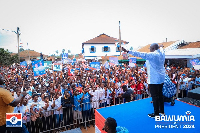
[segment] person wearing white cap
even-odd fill
[[[122,50],[134,56],[140,57],[144,59],[146,59],[146,63],[148,78],[147,80],[152,98],[154,107],[154,113],[150,114],[148,114],[149,117],[154,118],[159,115],[159,112],[162,115],[164,115],[164,100],[162,90],[165,78],[165,69],[164,65],[165,61],[165,54],[163,49],[163,45],[160,46],[156,43],[154,43],[150,45],[150,52],[148,53],[143,52],[129,51],[122,47]]]

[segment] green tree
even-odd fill
[[[68,55],[68,58],[72,59],[74,55]]]
[[[78,58],[79,56],[79,54],[77,54],[76,53],[75,58]]]
[[[19,62],[18,61],[18,54],[13,55],[11,57],[11,61],[10,59],[11,64]]]
[[[0,66],[8,66],[14,63],[18,63],[18,54],[12,55],[11,54],[8,50],[4,50],[3,48],[0,48]]]

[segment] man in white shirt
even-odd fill
[[[100,100],[99,94],[99,90],[97,90],[97,86],[92,86],[92,89],[88,92],[91,94],[92,98],[91,97],[92,101],[91,106],[92,106],[91,113],[92,119],[95,119],[95,109],[99,108],[99,98]]]
[[[197,87],[200,86],[200,74],[197,74],[196,78],[195,79],[195,84]]]
[[[58,92],[58,94],[56,94],[55,99],[56,97],[54,104],[53,102],[52,107],[54,107],[54,113],[55,117],[56,127],[55,125],[56,128],[60,126],[59,123],[60,125],[60,123],[63,119],[63,111],[61,101],[61,96]]]
[[[51,121],[52,123],[51,117],[52,119],[51,115],[51,111],[53,102],[56,102],[55,101],[55,99],[52,103],[50,100],[49,102],[49,96],[44,96],[44,102],[43,100],[41,105],[43,110],[42,113],[43,111],[43,116],[44,116],[42,120],[43,122],[43,130],[45,131],[50,129]]]
[[[97,86],[92,86],[92,90],[90,90],[90,94],[93,96],[92,99],[92,108],[94,109],[99,108],[99,99],[100,99],[99,95],[99,91],[97,90]]]
[[[137,52],[129,51],[123,48],[122,47],[123,51],[127,52],[132,55],[135,56],[140,57],[144,59],[146,59],[147,72],[148,76],[148,82],[152,98],[154,107],[154,113],[150,114],[148,114],[149,117],[154,118],[160,114],[158,113],[164,114],[164,100],[162,90],[165,78],[165,70],[164,66],[165,58],[165,54],[163,48],[158,45],[157,43],[154,43],[150,45],[150,52],[148,53]]]

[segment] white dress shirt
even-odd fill
[[[146,63],[147,69],[148,78],[147,80],[148,84],[159,84],[164,83],[165,77],[165,70],[164,66],[165,58],[165,54],[163,48],[159,48],[161,49],[156,50],[153,52],[146,53],[142,52],[135,52],[131,51],[128,53],[134,56],[140,57],[144,59],[146,59]]]

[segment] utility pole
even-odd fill
[[[119,22],[119,38],[120,50],[120,57],[121,55],[121,37],[120,24],[120,20]]]
[[[28,43],[27,44],[28,52],[29,60],[30,62],[30,56],[29,52]]]
[[[20,64],[20,60],[19,49],[19,27],[17,27],[17,36],[18,48],[18,58]]]
[[[17,38],[18,46],[18,58],[20,64],[20,62],[19,49],[19,34],[20,36],[19,30],[20,32],[19,27],[17,27],[17,31],[10,31],[13,32],[16,34],[17,34]],[[1,30],[9,31],[11,30],[7,30],[3,29]]]

